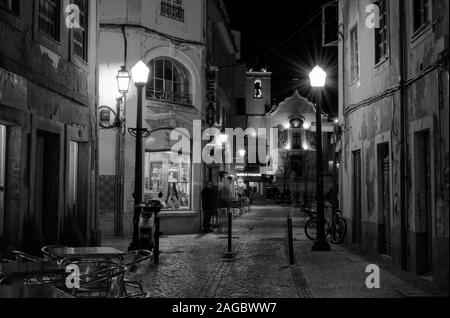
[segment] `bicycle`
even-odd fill
[[[340,244],[344,239],[346,234],[347,228],[347,224],[344,218],[341,217],[341,211],[337,210],[335,215],[331,223],[327,220],[325,220],[325,235],[326,237],[330,236],[331,243],[336,244]],[[318,220],[317,213],[313,212],[316,216],[312,217],[305,225],[305,233],[307,237],[311,240],[315,241],[317,237],[317,228]]]

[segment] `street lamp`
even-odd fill
[[[128,93],[131,80],[130,74],[126,68],[126,66],[122,66],[118,73],[117,77],[116,77],[118,85],[118,89],[121,94],[124,95]]]
[[[135,179],[134,202],[135,203],[133,225],[133,240],[128,250],[135,250],[140,248],[139,239],[139,219],[141,211],[140,206],[143,201],[143,175],[142,168],[143,160],[142,156],[143,152],[143,138],[149,137],[149,131],[142,128],[143,114],[143,89],[147,83],[150,71],[150,70],[144,62],[139,61],[131,70],[134,83],[137,89],[137,121],[136,128],[132,129],[129,129],[129,133],[136,138],[135,170]]]
[[[317,96],[316,111],[316,123],[317,127],[316,134],[316,181],[316,190],[317,212],[318,217],[317,232],[317,237],[312,248],[312,251],[330,251],[331,248],[326,240],[325,229],[324,198],[323,156],[322,153],[322,120],[321,103],[322,89],[325,88],[327,75],[325,71],[317,65],[309,74],[311,85]]]

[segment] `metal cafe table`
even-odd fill
[[[48,285],[30,285],[26,286],[17,284],[18,285],[6,285],[0,286],[0,299],[6,298],[7,299],[22,299],[55,298],[76,298],[60,290],[55,287]]]
[[[72,260],[83,259],[83,260],[90,259],[109,259],[107,260],[118,259],[123,264],[123,257],[125,254],[124,252],[114,248],[108,247],[78,247],[74,248],[70,247],[64,247],[62,248],[51,248],[50,252],[60,258],[67,258]]]
[[[0,285],[3,280],[7,279],[24,278],[31,278],[37,276],[54,275],[65,274],[65,267],[56,262],[36,261],[38,262],[20,263],[13,262],[11,263],[0,263]]]

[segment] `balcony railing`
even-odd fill
[[[165,1],[161,1],[161,15],[180,21],[184,22],[184,10],[182,7],[174,5],[170,3]]]
[[[146,98],[151,100],[155,100],[159,101],[172,103],[179,104],[187,106],[192,106],[193,104],[193,98],[191,94],[187,94],[176,92],[151,89],[147,89],[146,94]]]

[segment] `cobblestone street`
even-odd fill
[[[223,257],[227,247],[226,231],[198,235],[166,236],[161,237],[161,253],[159,266],[151,265],[145,280],[145,289],[151,293],[152,297],[161,298],[292,298],[339,297],[372,297],[392,298],[438,296],[438,292],[432,288],[429,282],[391,268],[388,264],[379,259],[373,259],[347,247],[332,245],[332,252],[311,252],[312,242],[306,239],[303,228],[305,221],[298,211],[285,207],[281,207],[264,202],[255,206],[245,215],[235,218],[233,222],[233,249],[236,254],[235,260],[231,262],[224,261]],[[381,269],[381,288],[369,290],[364,286],[367,275],[365,271],[367,264],[378,264]],[[288,259],[286,219],[291,215],[294,220],[294,241],[296,264],[290,267]],[[114,246],[126,250],[130,241],[122,239],[105,239],[103,245]]]

